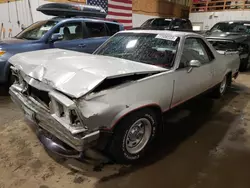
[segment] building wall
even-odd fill
[[[133,0],[133,26],[136,27],[140,26],[140,25],[148,19],[156,17],[188,17],[189,7],[184,4],[189,4],[189,0],[168,0],[170,1],[164,0]]]
[[[19,1],[13,2],[0,4],[0,13],[1,11],[0,24],[1,38],[4,38],[16,35],[18,33],[21,31],[21,27],[22,25],[27,26],[38,20],[39,20],[50,18],[35,10],[38,6],[43,4],[47,2],[40,0],[31,0],[31,6],[32,18],[29,7],[28,0],[21,0],[23,1]],[[18,24],[18,20],[19,22],[21,24]]]
[[[172,2],[171,3],[172,0],[166,1],[168,0],[133,0],[133,13],[147,15],[154,16],[169,17],[167,16],[176,17],[182,17],[182,10],[189,10],[188,6],[183,5]],[[187,0],[180,0],[181,3],[182,1],[187,2]]]
[[[18,0],[16,1],[12,0],[8,3],[3,3],[7,0],[0,0],[0,10],[1,14],[0,19],[0,38],[10,37],[15,35],[21,31],[21,26],[23,25],[27,27],[34,22],[50,18],[50,17],[43,14],[37,11],[36,12],[36,8],[41,5],[50,2],[66,2],[70,1],[84,3],[87,1],[85,0],[30,0],[31,6],[31,10],[29,7],[28,0]],[[184,14],[190,9],[186,6],[175,3],[180,3],[184,4],[188,2],[188,0],[168,0],[170,1],[164,0],[133,0],[133,26],[136,27],[140,26],[145,21],[150,18],[157,17],[188,17]]]
[[[250,20],[250,11],[246,10],[247,11],[242,10],[240,11],[232,10],[234,11],[230,11],[212,12],[189,13],[189,17],[194,26],[198,25],[201,26],[201,30],[207,30],[211,28],[212,26],[218,22],[222,21],[235,20]]]

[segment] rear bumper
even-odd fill
[[[80,156],[82,152],[90,147],[98,140],[100,132],[98,131],[87,133],[83,136],[78,134],[74,135],[72,134],[62,125],[57,120],[52,117],[48,109],[47,109],[40,104],[31,97],[25,95],[18,91],[12,86],[9,91],[12,99],[23,111],[27,119],[36,125],[36,130],[38,138],[45,147],[53,152],[63,156],[70,157],[76,157]]]

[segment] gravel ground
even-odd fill
[[[161,137],[156,140],[155,146],[139,164],[131,166],[124,166],[113,164],[107,164],[98,168],[94,165],[73,160],[60,161],[56,161],[49,156],[38,141],[35,135],[24,120],[21,111],[13,104],[8,96],[4,96],[3,91],[0,97],[0,136],[1,140],[0,145],[0,188],[10,188],[14,187],[25,188],[43,188],[82,187],[86,188],[93,187],[101,188],[124,187],[137,188],[152,187],[163,188],[167,187],[174,188],[250,188],[250,113],[250,74],[242,73],[228,93],[221,100],[213,100],[206,97],[199,97],[166,114],[165,115],[166,127],[163,132]]]

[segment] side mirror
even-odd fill
[[[189,66],[192,67],[200,67],[201,66],[201,62],[198,60],[192,60],[189,62]]]
[[[50,41],[53,42],[59,41],[63,39],[63,35],[60,34],[60,33],[56,33],[52,35]]]

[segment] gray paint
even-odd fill
[[[46,88],[49,92],[53,92],[52,99],[58,89],[62,93],[71,96],[60,102],[70,104],[73,102],[83,125],[82,129],[71,125],[67,121],[63,121],[60,117],[55,118],[56,114],[52,110],[49,119],[57,120],[56,126],[50,125],[41,125],[65,142],[70,144],[74,148],[79,151],[83,151],[87,146],[78,147],[79,142],[75,145],[71,142],[77,140],[81,131],[85,136],[97,131],[105,129],[112,129],[119,119],[131,111],[148,106],[158,107],[163,112],[207,90],[221,82],[225,75],[229,72],[236,73],[238,70],[240,61],[238,54],[220,55],[203,36],[193,33],[166,31],[136,31],[123,31],[131,33],[163,33],[174,36],[180,37],[180,41],[174,65],[172,69],[166,69],[154,66],[116,58],[85,54],[63,50],[54,49],[21,54],[17,55],[10,59],[11,63],[16,66],[16,69],[21,71],[22,77],[28,77],[31,84],[33,80],[43,85],[36,84],[32,85],[39,88],[37,89]],[[183,44],[188,37],[194,37],[201,38],[208,46],[214,55],[215,59],[209,63],[196,68],[191,68],[177,69],[179,64],[183,49]],[[121,77],[125,75],[145,72],[160,72],[142,79],[125,83],[118,86],[95,93],[90,91],[106,78],[113,77]],[[25,98],[21,92],[16,90],[16,83],[11,88],[11,94],[22,106],[27,105],[19,96],[19,95]],[[63,134],[57,134],[61,129],[67,132],[64,138]],[[36,104],[30,102],[31,107]]]

